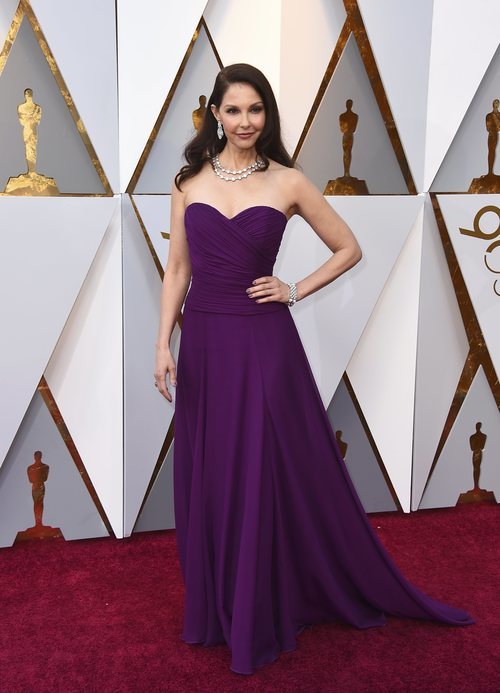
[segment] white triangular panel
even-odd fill
[[[118,0],[118,54],[119,68],[118,73],[120,124],[120,168],[121,190],[126,189],[176,75],[202,14],[206,0],[192,0],[181,4],[154,0],[144,3],[133,0]]]
[[[31,4],[84,125],[113,190],[119,191],[118,142],[118,110],[116,77],[117,71],[115,31],[115,0],[89,0],[80,4],[76,13],[74,3],[62,3],[57,0],[32,0]],[[89,41],[93,47],[89,51]]]
[[[491,244],[500,238],[500,210],[498,206],[498,195],[452,195],[438,197],[445,223],[477,317],[498,377],[500,372],[500,290],[500,246],[488,254],[487,250]],[[479,222],[479,228],[484,232],[490,234],[492,238],[485,240],[460,233],[460,228],[474,231],[474,220],[477,213],[486,206],[493,206],[498,212],[487,212]],[[497,272],[496,274],[489,270],[485,263],[485,259]]]
[[[384,87],[418,192],[423,190],[426,116],[432,20],[434,0],[420,0],[420,2],[403,2],[399,0],[379,0],[375,3],[371,0],[359,0],[358,4]]]
[[[472,0],[463,0],[458,6],[456,0],[434,0],[427,117],[428,122],[426,140],[424,189],[428,190],[439,168],[493,56],[499,44],[500,4],[497,0],[482,0],[481,4]]]
[[[442,432],[469,349],[468,342],[430,200],[426,199],[423,234],[420,291],[418,337],[416,383],[412,499],[412,509],[417,510]]]
[[[163,237],[161,233],[170,233],[170,219],[171,195],[133,195],[133,199],[152,244],[163,268],[165,268],[168,256],[169,240]]]
[[[344,196],[326,199],[347,222],[358,239],[363,252],[363,258],[354,268],[320,291],[309,296],[294,306],[292,313],[314,373],[325,407],[329,404],[385,283],[411,229],[418,211],[422,205],[422,200],[416,196],[406,197],[361,197]],[[300,217],[294,217],[289,224],[278,257],[274,273],[285,281],[296,281],[310,274],[331,256],[329,249]]]
[[[221,59],[223,65],[246,62],[254,65],[263,71],[271,84],[277,99],[279,99],[280,75],[281,3],[267,0],[254,0],[251,6],[245,7],[233,0],[209,0],[203,14]]]
[[[122,536],[123,480],[123,433],[122,410],[123,405],[122,310],[122,269],[120,221],[120,207],[114,199],[115,212],[81,292],[45,372],[46,379],[117,538]]]
[[[347,368],[347,374],[403,509],[408,513],[410,504],[416,349],[423,212],[421,208],[398,260],[380,297]]]
[[[0,51],[2,50],[4,42],[6,38],[17,8],[19,4],[19,0],[3,0],[0,4]]]
[[[149,482],[174,414],[175,407],[175,388],[171,387],[174,402],[170,403],[160,395],[154,386],[155,348],[158,329],[160,300],[162,283],[155,267],[151,260],[151,255],[130,200],[124,196],[123,205],[123,218],[124,250],[123,258],[124,282],[125,433],[125,480],[124,535],[129,535],[133,528]],[[179,327],[175,326],[171,341],[172,354],[177,358],[180,333]],[[163,240],[166,246],[168,251],[168,240]]]
[[[500,466],[498,462],[498,451],[500,447],[500,414],[494,400],[483,369],[480,367],[469,390],[430,479],[419,507],[427,508],[455,506],[461,494],[473,489],[473,469],[470,436],[476,433],[476,423],[481,422],[481,432],[487,435],[486,443],[484,447],[480,470],[479,487],[485,490],[493,491],[498,502],[500,495]]]
[[[345,21],[346,13],[342,0],[333,0],[329,2],[322,0],[308,0],[307,3],[287,3],[281,19],[281,48],[280,99],[279,104],[285,141],[290,152],[295,149]]]
[[[59,337],[101,241],[116,203],[113,198],[72,198],[2,197],[0,201],[0,295],[4,298],[0,303],[0,323],[2,327],[2,358],[0,362],[0,387],[2,407],[0,415],[0,463],[3,461]]]

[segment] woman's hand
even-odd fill
[[[177,383],[176,376],[176,364],[169,348],[161,347],[157,347],[156,355],[155,382],[159,392],[170,402],[172,402],[172,396],[167,387],[167,374],[168,372],[171,385],[175,387]]]
[[[290,292],[289,286],[277,277],[273,276],[256,278],[253,282],[253,286],[246,290],[247,294],[250,298],[255,299],[256,303],[275,301],[284,303],[288,303]]]

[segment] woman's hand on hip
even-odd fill
[[[253,285],[246,290],[248,296],[257,303],[275,301],[284,303],[288,303],[290,292],[288,284],[282,281],[277,276],[266,276],[258,278],[253,281]]]
[[[172,402],[172,396],[167,386],[167,373],[169,376],[170,384],[175,387],[177,383],[176,374],[176,364],[169,348],[157,347],[156,354],[156,364],[154,378],[158,390],[168,401]]]

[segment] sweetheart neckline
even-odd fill
[[[232,221],[236,219],[243,214],[251,210],[261,208],[265,209],[269,209],[279,214],[288,222],[288,218],[284,212],[270,205],[252,205],[240,211],[231,217],[226,216],[225,214],[216,207],[208,203],[203,202],[199,201],[195,201],[188,204],[185,209],[185,214],[190,207],[194,205],[200,205],[205,206],[214,210],[221,216],[227,220]]]

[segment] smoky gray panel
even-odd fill
[[[366,512],[377,512],[398,510],[388,488],[373,451],[345,384],[342,379],[327,410],[333,430],[342,432],[341,438],[348,446],[345,458],[345,462],[350,476]]]
[[[459,496],[473,488],[473,468],[470,436],[476,434],[476,423],[481,423],[481,432],[487,436],[483,451],[480,468],[479,485],[481,489],[493,492],[498,503],[500,499],[500,468],[498,452],[500,448],[500,415],[482,367],[480,367],[469,390],[434,469],[418,509],[456,506]]]
[[[323,191],[329,180],[342,176],[344,172],[343,163],[342,134],[339,128],[339,115],[346,111],[346,99],[353,99],[352,109],[359,117],[353,145],[350,172],[352,176],[366,181],[369,193],[379,194],[390,193],[408,193],[407,188],[383,121],[354,38],[351,34],[314,119],[298,157],[298,162],[307,176]]]
[[[36,392],[0,471],[0,546],[11,546],[18,532],[34,525],[32,487],[27,475],[27,469],[34,461],[34,451],[42,451],[42,463],[49,465],[49,474],[45,486],[44,506],[42,520],[44,525],[60,528],[65,540],[107,536],[108,532],[98,513],[93,501],[40,394]]]
[[[485,175],[488,171],[488,135],[485,124],[486,115],[492,111],[492,104],[494,99],[500,99],[500,46],[499,46],[468,109],[460,126],[431,186],[430,190],[440,192],[467,192],[473,179]],[[497,145],[494,173],[500,176],[500,144]],[[449,108],[453,109],[453,104],[449,103]]]
[[[36,169],[38,173],[54,178],[61,193],[105,193],[104,188],[85,146],[37,41],[28,19],[24,17],[0,79],[0,142],[2,153],[0,160],[0,190],[4,190],[9,177],[17,176],[27,171],[22,130],[18,119],[17,108],[25,100],[24,91],[27,87],[33,89],[33,101],[42,107],[41,121],[38,127],[38,140]]]
[[[162,283],[130,200],[124,196],[122,209],[123,215],[123,283],[124,305],[124,418],[125,452],[124,505],[124,526],[126,535],[131,531],[135,523],[150,477],[163,444],[175,406],[165,400],[154,386],[155,348],[157,334]]]
[[[163,529],[170,529],[175,527],[173,485],[173,455],[175,442],[171,445],[146,502],[134,529],[135,532]]]
[[[166,114],[134,192],[139,193],[170,193],[174,177],[183,163],[182,152],[185,143],[194,136],[195,132],[192,120],[192,112],[199,107],[199,95],[210,96],[219,67],[204,28],[202,28]]]

